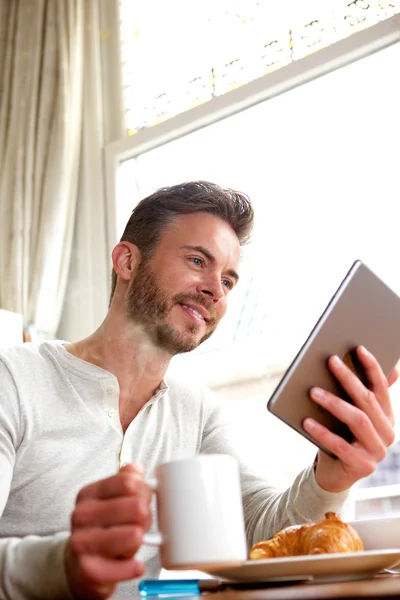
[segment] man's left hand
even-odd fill
[[[337,460],[319,450],[315,474],[317,483],[324,489],[331,492],[342,492],[359,480],[371,474],[379,462],[385,458],[388,447],[394,442],[395,436],[393,429],[394,417],[388,388],[398,379],[400,373],[397,367],[387,379],[379,364],[372,354],[360,345],[357,349],[357,355],[364,369],[370,386],[365,386],[357,376],[336,356],[329,357],[328,367],[350,397],[354,405],[329,392],[316,388],[311,389],[310,396],[319,405],[330,412],[349,427],[355,438],[351,444],[310,418],[305,419],[303,426],[306,431],[337,457]]]

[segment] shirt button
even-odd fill
[[[115,410],[111,409],[109,410],[108,411],[108,415],[110,418],[114,417],[115,413]]]
[[[108,387],[107,390],[107,394],[110,395],[114,394],[116,390],[114,390],[116,389],[112,387]]]

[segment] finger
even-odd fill
[[[336,356],[330,357],[328,364],[330,369],[356,406],[362,409],[368,415],[381,436],[388,442],[392,438],[391,429],[394,423],[394,419],[389,396],[387,382],[379,365],[372,355],[365,356],[361,350],[363,357],[363,366],[366,370],[366,374],[371,384],[371,389],[367,388],[353,372]]]
[[[133,473],[125,470],[108,478],[98,481],[83,488],[79,493],[77,497],[77,503],[87,499],[99,498],[106,499],[116,497],[141,494],[143,490],[143,486],[147,486],[149,493],[151,493],[150,487],[140,478]]]
[[[354,436],[365,449],[379,460],[382,460],[386,455],[386,445],[384,441],[380,436],[375,428],[366,412],[329,392],[316,387],[310,390],[310,397],[318,404],[348,426]],[[388,431],[384,431],[384,436],[389,436],[393,431],[386,419]]]
[[[121,473],[125,473],[134,475],[142,479],[144,479],[144,472],[142,468],[135,464],[130,463],[126,463],[121,466],[119,472]]]
[[[379,364],[375,357],[363,346],[359,346],[357,349],[357,355],[361,362],[365,370],[370,386],[384,413],[389,419],[392,426],[394,423],[394,419],[391,401],[389,391],[389,386],[388,381]]]
[[[147,530],[151,524],[150,498],[147,494],[147,497],[125,496],[104,501],[105,500],[90,499],[79,503],[72,514],[71,518],[72,530],[76,529],[92,527],[108,527],[116,525],[129,524],[139,524]]]
[[[376,461],[373,456],[358,446],[347,442],[344,439],[328,430],[328,429],[313,419],[309,417],[304,420],[303,425],[304,429],[318,442],[335,456],[345,465],[348,470],[356,471],[357,475],[356,480],[369,475],[374,472],[376,465]]]
[[[120,526],[107,529],[97,528],[84,529],[75,531],[71,534],[69,543],[72,554],[79,555],[92,554],[110,558],[132,558],[136,553],[140,547],[143,541],[143,528],[138,526]]]
[[[388,383],[389,387],[393,385],[399,378],[400,374],[400,361],[395,367],[388,377]]]
[[[129,559],[121,560],[116,560],[96,555],[88,555],[80,557],[80,569],[83,576],[94,584],[100,584],[111,583],[135,579],[142,576],[145,571],[145,566],[141,561]]]
[[[360,379],[337,355],[329,356],[328,363],[329,369],[341,385],[343,389],[350,397],[353,402],[360,396],[365,393],[366,387]]]

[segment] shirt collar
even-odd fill
[[[169,388],[165,380],[162,380],[159,386],[158,387],[155,391],[151,399],[152,401],[156,401],[162,398],[165,394]]]

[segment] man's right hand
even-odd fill
[[[133,558],[141,545],[144,533],[149,529],[151,522],[150,502],[153,490],[144,482],[142,472],[134,465],[126,465],[115,475],[87,486],[80,491],[77,497],[76,506],[71,518],[71,534],[66,553],[66,572],[72,594],[75,598],[106,599],[113,594],[119,582],[140,577],[144,572],[144,564]]]

